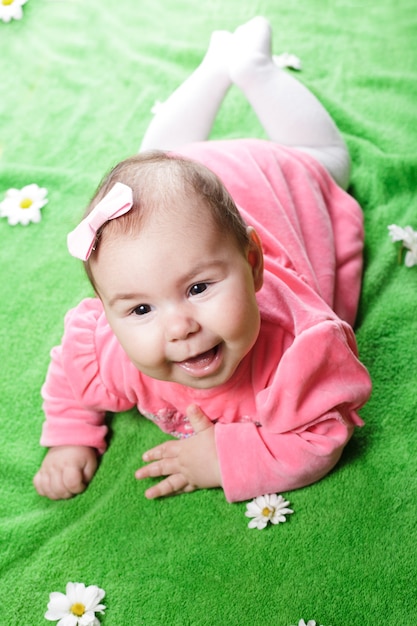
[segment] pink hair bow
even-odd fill
[[[68,249],[71,255],[84,261],[88,259],[94,247],[97,232],[102,225],[108,221],[119,217],[126,213],[131,209],[133,202],[132,188],[118,181],[94,208],[88,216],[71,232],[67,235],[67,243]]]

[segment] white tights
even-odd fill
[[[212,34],[208,49],[200,65],[171,95],[158,109],[146,132],[139,151],[150,149],[174,150],[187,143],[203,141],[208,139],[215,117],[229,88],[234,84],[241,90],[257,115],[268,137],[271,141],[296,148],[312,155],[326,168],[341,187],[346,188],[349,182],[350,160],[346,146],[333,120],[315,96],[289,73],[281,69],[274,63],[271,48],[271,26],[264,17],[255,17],[232,33],[225,31],[216,31]]]

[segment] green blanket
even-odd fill
[[[398,261],[399,245],[389,241],[387,225],[417,226],[417,12],[414,0],[258,0],[140,0],[121,0],[111,4],[101,0],[31,0],[23,6],[23,20],[0,24],[0,202],[8,189],[35,183],[49,191],[41,223],[12,226],[0,218],[1,482],[0,625],[38,626],[49,623],[44,618],[50,591],[64,591],[68,581],[97,585],[105,590],[106,614],[99,619],[105,626],[217,626],[287,626],[311,619],[324,626],[411,625],[416,619],[417,393],[416,307],[417,267],[408,268]],[[373,379],[373,397],[360,413],[367,424],[355,434],[337,468],[320,483],[285,495],[294,511],[285,523],[261,531],[248,529],[245,503],[228,504],[220,490],[210,490],[149,502],[142,496],[146,485],[133,477],[143,451],[166,437],[155,426],[132,411],[111,418],[111,444],[87,493],[70,501],[52,502],[37,496],[31,482],[44,454],[38,443],[43,419],[40,394],[52,346],[60,341],[65,311],[91,292],[79,263],[68,255],[65,240],[104,173],[115,163],[136,151],[156,100],[164,100],[201,60],[212,29],[232,29],[257,14],[268,16],[274,26],[274,53],[293,52],[301,58],[304,70],[298,75],[331,111],[349,145],[354,163],[351,190],[364,209],[366,232],[364,286],[356,329],[361,356]],[[221,109],[213,137],[260,136],[259,123],[240,94],[232,91]]]

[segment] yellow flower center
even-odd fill
[[[78,617],[80,617],[84,615],[85,611],[85,606],[81,603],[75,603],[71,606],[70,610],[72,614]]]
[[[13,4],[14,0],[2,0],[2,4],[6,6]]]
[[[262,510],[262,515],[268,518],[272,511],[269,507],[264,507]]]
[[[20,202],[19,206],[20,206],[21,209],[27,209],[31,207],[33,203],[33,201],[29,198],[23,198]],[[4,3],[10,1],[8,0],[2,0],[3,2]]]

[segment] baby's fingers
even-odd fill
[[[62,484],[63,492],[69,494],[69,495],[62,497],[71,497],[72,495],[76,495],[83,492],[85,490],[88,483],[84,479],[84,475],[82,469],[74,467],[67,467],[63,469],[62,478]]]
[[[40,495],[48,498],[54,500],[60,499],[62,497],[60,494],[61,490],[58,485],[55,476],[50,472],[46,470],[41,468],[35,476],[33,481],[36,489],[39,494]]]
[[[153,461],[166,458],[172,458],[178,456],[179,450],[179,446],[177,441],[167,441],[147,451],[142,455],[142,459],[146,462]]]
[[[51,499],[55,500],[71,498],[75,493],[79,493],[84,489],[78,489],[81,482],[81,474],[78,470],[74,470],[71,468],[63,468],[49,473],[49,483],[46,495]]]
[[[193,491],[195,487],[189,484],[182,474],[172,474],[154,486],[145,491],[145,497],[149,499],[153,499],[174,494],[175,494]]]
[[[38,494],[42,496],[46,496],[47,495],[46,490],[46,481],[43,475],[41,470],[39,470],[36,474],[33,479],[33,483]]]
[[[71,494],[64,488],[60,477],[53,473],[41,469],[35,476],[33,481],[36,489],[39,494],[52,500],[65,499],[71,497]]]
[[[52,500],[67,499],[85,490],[86,486],[83,481],[82,474],[79,470],[65,467],[63,471],[46,471],[41,469],[35,476],[33,481],[36,489],[39,495],[47,497]]]
[[[138,479],[153,477],[168,476],[168,475],[177,474],[179,471],[178,463],[176,458],[171,459],[169,458],[156,461],[140,468],[135,472],[135,477]]]

